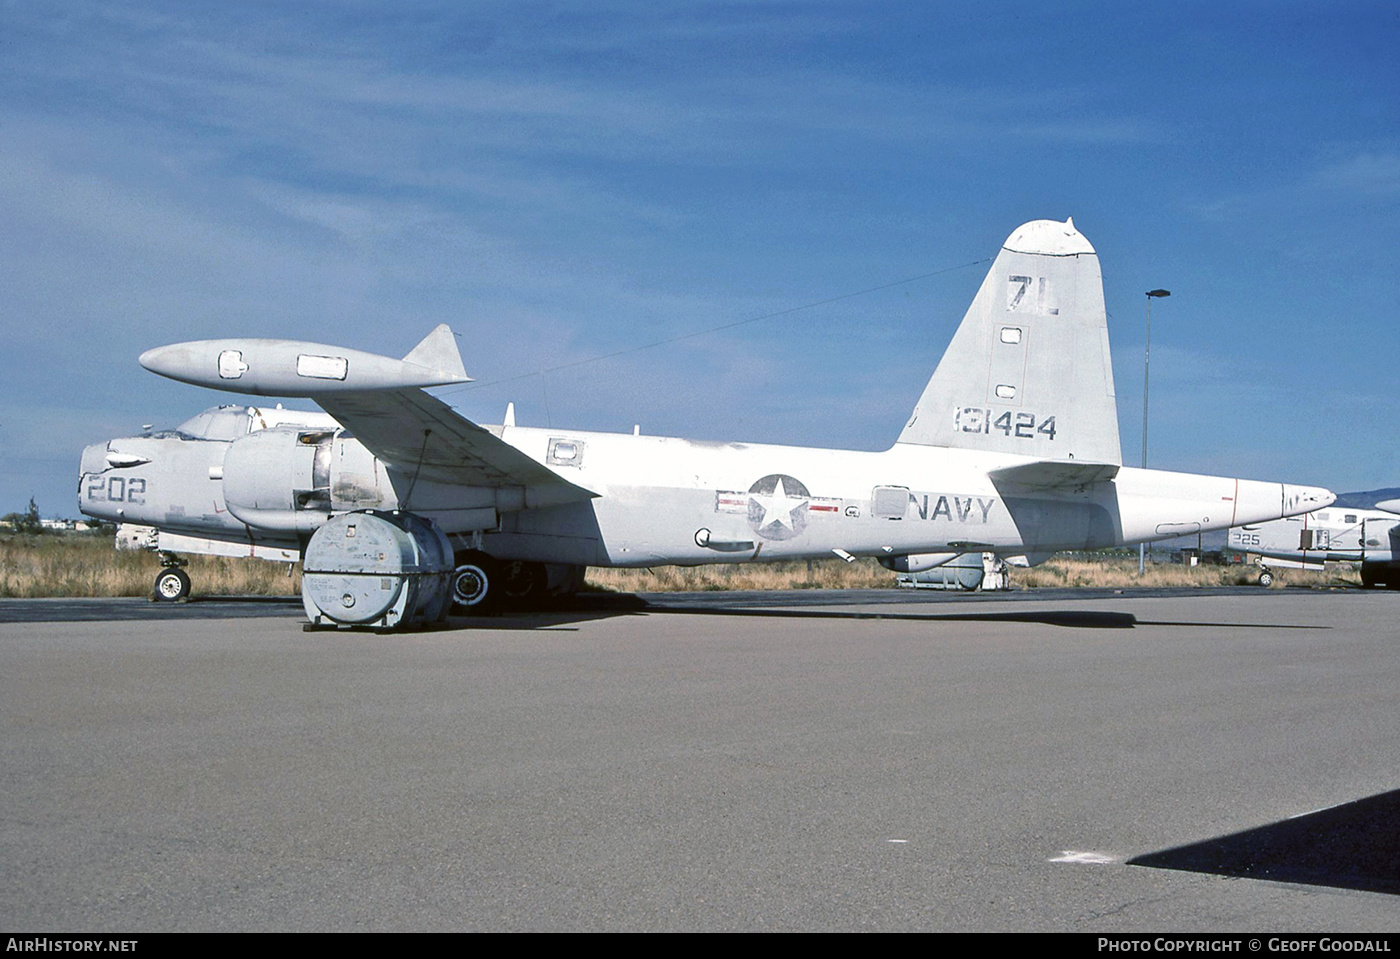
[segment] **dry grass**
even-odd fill
[[[735,590],[884,588],[897,586],[896,575],[866,558],[850,564],[834,559],[813,561],[810,574],[806,562],[785,562],[680,568],[660,567],[653,569],[589,569],[586,582],[597,588],[628,592]],[[1149,564],[1141,578],[1138,574],[1136,556],[1106,553],[1089,558],[1056,557],[1038,567],[1010,569],[1010,587],[1014,589],[1065,587],[1127,588],[1136,587],[1199,588],[1256,584],[1258,568],[1254,566],[1185,566],[1178,564]],[[1349,568],[1339,567],[1321,572],[1298,570],[1275,570],[1275,589],[1288,585],[1301,586],[1359,585],[1359,575]]]
[[[838,559],[811,561],[792,561],[688,567],[658,567],[647,569],[621,569],[589,568],[586,583],[595,588],[623,592],[657,592],[739,590],[892,588],[897,585],[896,574],[885,569],[872,560],[859,560],[851,564]]]
[[[111,535],[0,535],[0,597],[101,597],[149,595],[160,565],[155,555],[144,551],[115,550]],[[255,560],[192,556],[187,569],[193,581],[193,591],[203,595],[297,595],[301,589],[299,569],[289,578],[285,564]]]
[[[35,535],[0,535],[0,597],[148,596],[160,564],[151,552],[114,550],[110,535]],[[822,560],[645,569],[589,569],[586,580],[591,588],[622,592],[887,588],[896,587],[896,575],[867,558],[849,564],[835,558]],[[1191,588],[1254,584],[1258,573],[1256,566],[1184,566],[1176,564],[1149,564],[1144,577],[1138,577],[1136,556],[1105,553],[1086,558],[1057,557],[1037,568],[1010,570],[1011,588],[1072,587],[1127,588],[1141,586]],[[288,577],[286,564],[254,560],[193,556],[188,567],[197,595],[298,595],[300,588],[299,567]],[[1341,566],[1324,571],[1276,570],[1275,587],[1360,585],[1356,570]]]
[[[1255,565],[1218,566],[1214,565],[1148,564],[1142,576],[1138,575],[1137,558],[1120,555],[1104,554],[1093,559],[1056,557],[1037,567],[1026,569],[1011,569],[1011,588],[1080,587],[1119,588],[1130,587],[1158,587],[1199,588],[1256,584],[1259,571]],[[1345,566],[1335,566],[1323,571],[1275,569],[1274,589],[1286,586],[1360,586],[1357,572]]]

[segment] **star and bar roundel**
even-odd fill
[[[772,540],[786,540],[799,536],[805,529],[811,513],[836,515],[840,509],[840,501],[813,497],[801,481],[787,474],[769,474],[755,481],[747,492],[721,491],[716,494],[716,509],[720,512],[743,512],[747,514],[749,526],[761,538]]]

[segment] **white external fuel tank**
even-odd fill
[[[313,534],[305,551],[302,592],[305,612],[313,626],[360,626],[378,629],[395,629],[441,622],[446,618],[452,600],[451,581],[455,566],[451,545],[444,533],[431,521],[411,513],[372,511],[360,511],[334,516]]]

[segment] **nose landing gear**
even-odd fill
[[[162,552],[159,556],[164,567],[158,574],[155,579],[151,596],[152,601],[174,602],[188,599],[191,587],[191,579],[182,567],[186,565],[187,561],[169,553]]]

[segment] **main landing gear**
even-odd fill
[[[487,554],[472,549],[455,553],[456,567],[452,581],[453,603],[453,612],[462,615],[480,615],[491,611],[497,603],[499,568],[495,560]]]
[[[453,578],[453,613],[457,615],[486,615],[507,608],[520,608],[538,605],[552,593],[573,591],[581,581],[582,567],[553,567],[542,563],[522,561],[501,561],[480,550],[462,550],[455,554],[456,568]]]

